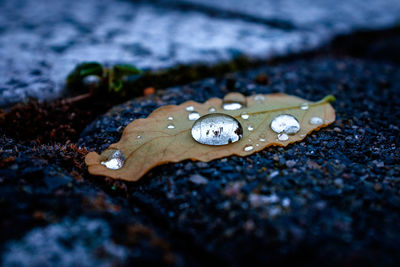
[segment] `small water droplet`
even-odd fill
[[[186,109],[186,111],[194,111],[194,106],[187,106]]]
[[[298,121],[294,116],[287,114],[283,114],[274,118],[271,123],[270,126],[273,131],[277,133],[284,133],[292,135],[297,133],[300,129],[300,125]]]
[[[261,142],[265,142],[267,138],[268,137],[264,134],[260,134],[259,137],[259,141]]]
[[[306,102],[305,102],[301,104],[300,107],[301,110],[308,110],[309,108],[309,104]]]
[[[175,125],[174,124],[170,124],[166,127],[169,129],[174,129],[175,127]]]
[[[169,115],[168,120],[172,121],[174,119],[171,115],[170,117]]]
[[[257,142],[255,146],[258,147],[259,147],[259,144]]]
[[[247,129],[250,131],[253,131],[254,130],[254,126],[252,125],[248,125]]]
[[[238,110],[246,106],[246,103],[247,101],[245,96],[239,93],[230,93],[226,95],[223,100],[222,107],[225,110]]]
[[[213,107],[211,107],[207,110],[210,112],[214,112],[217,110]]]
[[[231,103],[227,103],[223,104],[222,108],[225,110],[238,110],[242,108],[242,104],[235,102]]]
[[[200,114],[197,112],[192,112],[188,115],[188,119],[192,121],[194,120],[198,120],[196,119],[200,118]]]
[[[254,150],[253,149],[255,148],[251,145],[247,145],[242,149],[247,152]]]
[[[136,135],[138,136],[135,138],[140,139],[143,137],[141,135]]]
[[[250,115],[245,112],[244,111],[241,115],[241,118],[245,120],[249,119],[250,116],[248,116]]]
[[[311,123],[309,124],[315,125],[319,125],[323,124],[323,119],[319,117],[312,117],[309,122]]]
[[[290,138],[289,137],[286,133],[282,133],[278,134],[278,140],[281,141],[286,141]]]
[[[193,138],[198,142],[202,144],[211,145],[225,145],[239,141],[242,137],[243,131],[241,124],[234,118],[226,114],[216,113],[211,113],[213,114],[208,114],[201,117],[194,123],[191,132]]]
[[[265,96],[261,94],[256,94],[258,95],[254,95],[254,98],[253,96],[255,102],[258,103],[263,103],[265,100]]]
[[[114,170],[120,169],[123,165],[125,160],[125,158],[121,151],[119,150],[117,150],[109,156],[107,161],[101,161],[101,164],[105,166],[106,168]]]

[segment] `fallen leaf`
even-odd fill
[[[329,96],[317,102],[310,102],[298,97],[281,94],[258,95],[245,97],[237,93],[230,93],[223,100],[213,97],[203,104],[192,101],[186,102],[180,105],[170,105],[161,107],[152,112],[147,118],[135,120],[126,127],[119,142],[111,145],[100,155],[94,152],[89,153],[86,157],[85,161],[91,174],[104,176],[129,181],[137,181],[148,171],[158,165],[190,159],[206,162],[231,155],[246,156],[261,150],[270,145],[284,146],[304,139],[307,134],[333,123],[335,119],[335,112],[329,102],[334,100],[334,96]],[[229,115],[239,121],[243,128],[243,137],[237,142],[219,146],[206,145],[196,142],[190,132],[195,121],[187,119],[194,112],[204,115],[214,113],[220,113]],[[295,133],[279,140],[278,134],[271,129],[271,123],[274,118],[283,114],[295,116],[300,125],[300,129]],[[225,110],[221,107],[227,99],[230,103],[236,99],[246,101],[239,110]],[[110,164],[107,168],[104,163]]]

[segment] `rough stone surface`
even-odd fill
[[[50,98],[58,96],[66,76],[78,62],[93,60],[108,64],[121,63],[131,63],[145,69],[167,68],[178,64],[215,63],[242,55],[259,59],[280,55],[285,55],[314,48],[337,34],[360,28],[371,28],[391,26],[399,19],[400,9],[398,1],[390,0],[361,2],[354,0],[337,4],[337,1],[301,1],[230,1],[202,1],[201,6],[198,5],[199,1],[186,1],[184,6],[178,4],[174,1],[125,1],[85,0],[39,1],[16,0],[2,2],[0,12],[0,106],[9,105],[29,97]]]
[[[328,94],[334,94],[338,100],[334,104],[337,114],[337,120],[333,125],[309,136],[303,141],[284,148],[272,147],[247,157],[231,157],[206,163],[189,161],[157,167],[137,183],[127,185],[132,207],[140,208],[164,229],[181,237],[172,242],[185,243],[186,248],[207,262],[243,265],[253,262],[257,263],[284,264],[293,261],[301,265],[318,265],[322,263],[335,266],[339,265],[370,264],[396,265],[400,260],[397,252],[400,238],[398,223],[400,219],[399,119],[400,91],[400,72],[397,64],[392,64],[344,58],[321,57],[310,60],[300,60],[232,75],[227,79],[210,79],[181,87],[172,88],[155,96],[137,99],[116,107],[90,125],[83,133],[80,144],[97,151],[103,150],[111,143],[118,141],[123,127],[133,120],[147,116],[153,109],[166,104],[178,104],[189,99],[202,102],[213,96],[221,97],[228,92],[227,85],[228,79],[231,89],[246,94],[282,92],[297,95],[306,99],[317,100]],[[255,82],[261,76],[268,77],[269,85],[260,85]],[[193,183],[193,175],[199,175],[205,178],[203,183]]]

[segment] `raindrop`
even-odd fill
[[[247,145],[242,149],[247,152],[254,150],[253,149],[255,148],[251,145]]]
[[[172,124],[170,124],[166,127],[169,129],[173,129],[176,127]]]
[[[254,95],[254,101],[257,103],[263,103],[265,100],[265,96],[261,94],[256,94],[258,95]]]
[[[187,106],[186,109],[186,111],[194,111],[194,106]]]
[[[231,103],[224,103],[222,107],[223,107],[224,110],[238,110],[242,108],[242,104],[235,102]]]
[[[125,160],[125,158],[121,151],[119,150],[117,150],[109,156],[107,161],[101,161],[101,164],[105,166],[106,168],[114,170],[120,169],[123,165]]]
[[[286,141],[290,138],[289,137],[286,133],[282,133],[278,134],[278,140],[281,141]]]
[[[207,110],[210,112],[214,112],[217,110],[213,107],[211,107]]]
[[[294,116],[286,114],[282,114],[274,118],[271,123],[270,126],[273,131],[277,133],[283,133],[291,135],[296,134],[300,129],[300,125],[298,121]]]
[[[243,131],[241,124],[234,118],[228,115],[219,113],[214,113],[212,114],[208,114],[201,117],[193,124],[191,131],[192,137],[198,142],[202,144],[211,145],[225,145],[239,141],[242,137]]]
[[[172,121],[174,119],[171,115],[170,117],[169,115],[168,120]]]
[[[319,125],[323,124],[323,119],[319,117],[312,117],[309,122],[311,123],[309,124],[315,125]]]
[[[241,115],[241,118],[245,120],[249,119],[250,116],[248,116],[250,115],[245,112],[244,111]]]
[[[229,93],[224,97],[222,107],[225,110],[238,110],[246,106],[246,103],[247,101],[245,96],[239,93]]]
[[[254,126],[252,125],[248,125],[247,129],[250,131],[253,131],[254,130]]]
[[[308,110],[309,108],[309,104],[306,102],[305,102],[301,104],[300,107],[301,110]]]
[[[188,119],[192,121],[194,120],[198,120],[196,119],[200,118],[200,114],[197,112],[192,112],[188,115]]]

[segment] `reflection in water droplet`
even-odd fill
[[[168,120],[172,121],[174,119],[171,115],[170,117],[169,115]]]
[[[119,150],[117,150],[109,156],[107,161],[103,161],[100,163],[109,169],[115,170],[119,169],[123,166],[125,159],[125,158],[121,151]]]
[[[234,118],[228,115],[219,113],[214,113],[212,114],[208,114],[201,117],[194,123],[191,132],[193,138],[198,142],[202,144],[211,145],[225,145],[239,141],[242,137],[243,131],[241,124]]]
[[[213,107],[211,107],[207,110],[210,112],[214,112],[217,110]]]
[[[309,122],[311,123],[309,124],[315,125],[319,125],[323,124],[323,119],[319,117],[312,117]]]
[[[141,139],[143,137],[141,135],[137,135],[137,139]]]
[[[255,148],[251,145],[246,145],[243,150],[247,152],[251,151]]]
[[[254,126],[252,125],[248,125],[247,129],[250,131],[253,131],[254,130]]]
[[[192,106],[187,106],[186,109],[186,111],[194,111],[194,107]]]
[[[198,120],[196,119],[200,118],[200,114],[197,112],[192,112],[188,115],[188,119],[192,121],[193,120]]]
[[[225,110],[236,110],[241,109],[241,108],[246,106],[246,103],[247,101],[245,96],[239,93],[230,93],[226,95],[223,100],[222,107]]]
[[[265,96],[261,94],[256,94],[258,95],[254,95],[254,101],[257,103],[263,103],[265,100]]]
[[[278,134],[278,140],[283,141],[285,141],[289,139],[289,136],[285,133],[282,133]]]
[[[308,110],[309,108],[309,104],[306,102],[305,102],[301,104],[300,107],[301,110]]]
[[[241,118],[246,120],[249,119],[249,114],[248,114],[245,112],[244,111],[241,115]]]
[[[270,126],[273,131],[277,133],[284,133],[292,135],[297,133],[300,129],[300,125],[298,121],[294,116],[286,114],[282,114],[274,118],[271,123]]]
[[[176,127],[172,124],[170,124],[166,127],[169,129],[173,129]]]

